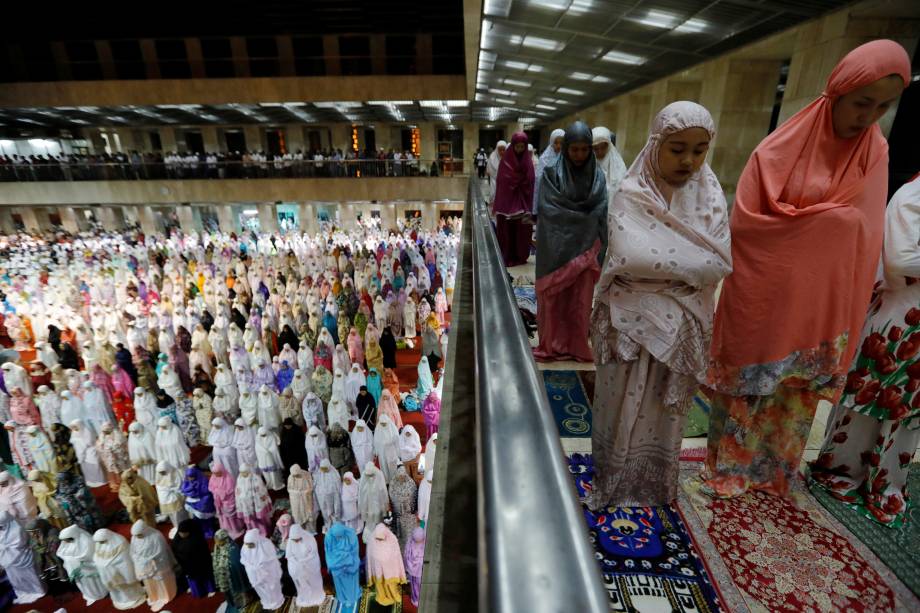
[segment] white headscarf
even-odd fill
[[[401,462],[409,461],[414,459],[421,453],[422,447],[419,435],[412,425],[406,425],[402,430],[399,448]]]
[[[399,433],[396,427],[387,415],[381,415],[374,433],[374,450],[382,471],[388,484],[395,472],[397,464],[399,460]]]
[[[103,582],[108,586],[115,586],[138,583],[129,551],[129,543],[124,537],[108,529],[100,529],[93,534],[93,541],[95,542],[94,561]]]
[[[358,466],[364,466],[373,460],[374,450],[374,442],[373,433],[363,419],[359,419],[350,433],[350,438],[353,452]]]
[[[140,579],[157,578],[161,573],[171,572],[176,563],[174,556],[162,533],[147,525],[143,520],[139,518],[132,526],[131,530],[132,538],[130,544],[130,552],[136,575]]]
[[[607,191],[608,195],[608,202],[612,202],[621,182],[625,178],[627,171],[626,165],[617,149],[613,143],[610,130],[605,127],[599,126],[592,129],[593,145],[604,143],[608,143],[608,151],[606,155],[603,159],[597,159],[597,166],[602,169],[606,178]]]
[[[157,461],[155,439],[152,433],[140,423],[135,421],[129,426],[128,445],[128,452],[130,461],[141,469],[142,476],[149,482],[155,478],[155,465]]]
[[[238,513],[244,516],[255,516],[271,503],[266,486],[260,475],[256,473],[247,464],[241,464],[240,473],[236,480],[235,495]],[[249,473],[244,476],[244,472]]]
[[[282,571],[275,548],[271,541],[260,533],[258,529],[250,529],[245,533],[243,546],[241,550],[240,559],[246,570],[249,578],[254,587],[258,587],[263,592],[268,588],[276,588],[277,593],[281,597],[281,585]],[[270,603],[263,602],[263,606],[273,609],[279,606],[272,607]]]
[[[181,431],[177,425],[169,418],[164,416],[159,419],[157,423],[157,430],[155,438],[155,446],[158,460],[167,461],[175,467],[184,467],[189,463],[190,457],[190,452],[186,444]]]
[[[326,435],[315,425],[310,427],[305,438],[305,448],[309,462],[308,469],[312,472],[316,471],[322,460],[328,458],[328,449]]]
[[[555,151],[554,144],[556,140],[565,136],[565,130],[558,128],[551,132],[548,145],[538,159],[535,169],[535,181],[533,199],[533,214],[537,215],[537,206],[542,174],[544,168],[554,165],[561,152]]]
[[[314,607],[322,604],[326,597],[321,570],[320,558],[315,537],[302,528],[299,524],[295,523],[290,530],[285,551],[285,555],[288,565],[288,571],[294,581],[297,588],[296,604],[300,607]]]

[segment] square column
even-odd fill
[[[79,232],[79,226],[75,210],[71,207],[58,207],[58,213],[61,219],[61,224],[65,231],[74,234]]]
[[[36,208],[31,207],[18,208],[16,212],[21,216],[25,230],[30,233],[40,231],[40,225],[36,213]]]
[[[217,204],[215,207],[217,213],[218,223],[222,232],[237,232],[239,229],[238,217],[234,214],[233,206],[226,204]]]
[[[218,136],[217,128],[214,126],[202,126],[201,129],[203,144],[206,152],[211,153],[215,153],[222,150]]]
[[[186,234],[190,234],[201,230],[200,218],[192,206],[188,205],[180,205],[176,207],[177,217],[182,231]]]
[[[170,151],[177,152],[177,145],[175,131],[173,127],[160,127],[158,130],[162,147],[164,152]]]
[[[243,127],[244,136],[246,143],[246,149],[249,151],[258,151],[263,149],[261,131],[260,127],[255,125],[247,125]]]
[[[95,213],[99,222],[105,230],[110,231],[118,229],[115,217],[115,213],[112,207],[103,206],[95,207]]]
[[[142,231],[146,234],[155,234],[159,232],[159,228],[157,223],[155,214],[151,206],[147,205],[144,205],[137,207],[138,218]]]
[[[274,203],[259,203],[257,207],[260,226],[260,231],[266,233],[275,233],[279,232],[279,228],[276,208]]]
[[[319,231],[319,225],[317,219],[317,213],[316,206],[311,203],[300,203],[299,208],[300,231],[308,235],[313,236]]]

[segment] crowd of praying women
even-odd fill
[[[363,602],[402,606],[404,589],[410,602],[418,604],[428,505],[434,473],[442,378],[460,222],[449,218],[434,233],[361,227],[346,232],[329,226],[316,236],[207,233],[164,237],[136,233],[43,237],[23,235],[0,238],[0,413],[5,425],[0,450],[7,466],[0,474],[0,562],[20,604],[78,588],[87,604],[108,598],[115,609],[126,610],[145,604],[157,612],[183,592],[202,599],[221,591],[231,613],[258,601],[265,610],[278,609],[291,597],[298,607],[337,606],[352,612]]]
[[[711,403],[708,455],[702,475],[706,494],[733,498],[753,489],[786,498],[796,477],[819,401],[834,403],[818,459],[810,464],[809,479],[879,523],[899,527],[908,507],[907,470],[920,436],[920,188],[920,174],[897,191],[886,208],[889,148],[877,122],[896,102],[911,79],[910,59],[900,43],[879,39],[850,51],[833,70],[821,95],[766,137],[752,153],[738,182],[731,213],[716,174],[705,161],[718,128],[708,110],[684,100],[667,105],[654,117],[647,143],[627,171],[606,127],[590,129],[582,121],[553,133],[535,168],[523,133],[515,134],[490,163],[496,231],[506,266],[527,262],[536,223],[537,360],[594,361],[597,371],[592,423],[595,481],[584,501],[591,507],[665,505],[677,497],[679,456],[685,419],[694,395],[702,388]]]

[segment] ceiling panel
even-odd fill
[[[844,0],[484,0],[484,18],[489,32],[483,36],[481,48],[490,51],[492,61],[480,66],[475,106],[480,104],[510,106],[545,119],[569,114],[573,107],[555,101],[562,100],[583,108],[678,71],[850,3]],[[530,79],[528,87],[501,86],[505,77]],[[558,92],[559,87],[582,91],[583,95],[563,95]],[[557,51],[552,50],[552,41],[558,41],[565,46]]]

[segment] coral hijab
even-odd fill
[[[738,394],[770,394],[785,373],[808,378],[845,373],[856,348],[876,274],[883,238],[888,170],[888,145],[877,123],[850,140],[836,137],[831,114],[837,98],[893,74],[910,83],[910,61],[903,47],[891,40],[878,40],[858,47],[841,60],[830,76],[824,93],[761,142],[750,158],[739,181],[731,221],[733,274],[725,280],[716,317],[712,347],[711,384],[719,391]],[[772,383],[743,371],[744,367],[774,363],[763,371],[775,374]],[[844,334],[850,340],[846,345],[834,342]]]

